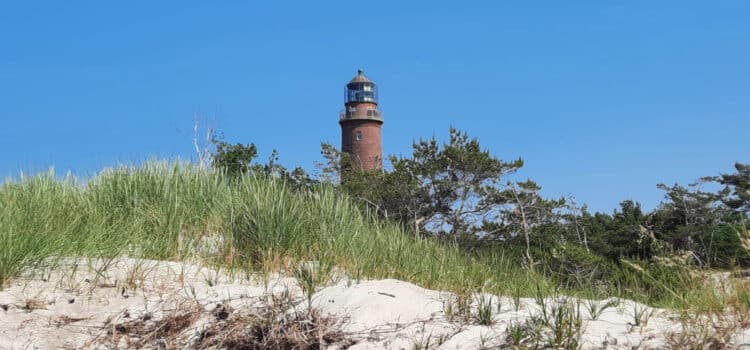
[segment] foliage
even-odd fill
[[[588,232],[588,246],[590,250],[615,262],[620,258],[649,259],[653,254],[654,237],[645,224],[647,218],[641,209],[640,204],[631,200],[627,200],[620,203],[620,208],[611,215],[604,213],[591,214],[584,210],[578,221]]]
[[[391,168],[385,171],[366,171],[340,165],[348,159],[329,144],[324,144],[322,152],[326,161],[322,173],[333,178],[342,178],[341,169],[346,169],[340,189],[376,212],[380,218],[400,223],[403,228],[424,236],[443,238],[471,250],[484,249],[494,241],[505,242],[503,249],[523,247],[523,259],[526,267],[532,269],[538,264],[534,256],[559,248],[568,250],[576,244],[592,254],[616,263],[622,258],[648,261],[654,257],[690,254],[698,265],[724,267],[746,262],[745,253],[735,235],[729,235],[723,225],[734,225],[746,220],[737,212],[743,208],[748,168],[741,164],[737,165],[738,172],[684,186],[658,184],[658,188],[665,192],[665,201],[653,212],[645,213],[638,202],[631,200],[622,201],[619,208],[612,213],[589,213],[585,205],[579,208],[573,199],[542,197],[540,185],[530,179],[523,181],[506,181],[507,176],[514,173],[524,164],[521,159],[510,162],[503,161],[483,149],[477,140],[454,128],[450,128],[448,141],[441,144],[435,137],[414,142],[411,156],[389,156]],[[727,189],[717,193],[703,191],[700,186],[708,180],[724,183]],[[555,266],[544,266],[547,270],[560,268],[554,258],[549,260]]]
[[[487,151],[482,149],[477,139],[469,139],[467,134],[451,127],[449,142],[439,147],[435,138],[428,140],[421,140],[413,145],[414,151],[412,159],[401,159],[405,167],[415,175],[422,190],[421,194],[426,203],[422,211],[425,222],[424,226],[436,233],[447,233],[452,236],[476,232],[484,217],[496,208],[495,203],[487,200],[488,196],[497,191],[503,177],[519,169],[523,164],[521,158],[511,162],[505,162],[493,156]]]
[[[557,223],[560,217],[556,211],[564,206],[565,199],[551,200],[545,200],[539,193],[541,187],[531,180],[516,183],[508,182],[505,191],[493,191],[489,201],[499,206],[498,222],[484,222],[485,231],[489,235],[505,234],[505,239],[521,234],[524,240],[525,248],[524,255],[527,265],[532,269],[535,264],[531,252],[531,237],[538,228]],[[488,226],[495,230],[488,231]]]
[[[390,156],[390,168],[385,171],[365,171],[349,166],[350,159],[328,144],[322,144],[321,174],[315,179],[298,167],[290,171],[279,163],[278,151],[273,150],[266,163],[254,163],[258,153],[254,144],[229,143],[214,137],[213,171],[182,164],[149,163],[141,167],[109,169],[80,185],[74,178],[59,180],[50,173],[6,183],[0,188],[0,245],[9,248],[0,253],[0,283],[19,274],[25,268],[46,262],[48,257],[68,255],[111,256],[122,254],[161,259],[177,259],[194,253],[193,247],[206,235],[222,235],[225,243],[219,263],[255,269],[296,266],[291,261],[319,261],[359,276],[400,278],[432,287],[466,291],[497,282],[495,293],[512,293],[517,299],[541,285],[589,294],[621,296],[656,304],[685,306],[714,299],[713,290],[695,278],[694,267],[732,267],[749,265],[747,230],[748,165],[736,164],[737,173],[702,179],[726,186],[716,194],[702,190],[701,184],[657,186],[665,192],[665,201],[654,211],[646,214],[635,200],[624,200],[613,213],[593,213],[569,200],[543,198],[540,185],[532,180],[509,181],[508,177],[524,165],[521,159],[505,162],[482,148],[478,140],[452,127],[447,142],[439,143],[435,138],[414,142],[411,156]],[[317,283],[306,270],[296,270],[308,282],[307,291],[313,292]]]
[[[337,184],[341,183],[342,163],[348,163],[348,155],[341,152],[329,143],[323,142],[321,144],[321,155],[324,159],[324,162],[316,162],[316,166],[320,171],[319,178],[322,183]]]
[[[684,252],[690,254],[698,265],[728,267],[739,259],[743,261],[746,254],[738,239],[731,229],[731,225],[742,222],[742,216],[722,201],[722,193],[714,193],[701,190],[702,181],[685,187],[676,184],[670,187],[662,184],[657,186],[665,192],[666,201],[649,216],[648,221],[655,234],[655,238],[662,242],[663,254],[677,254]]]
[[[567,243],[553,245],[548,251],[536,253],[540,259],[545,262],[546,273],[556,279],[560,284],[569,288],[579,288],[585,286],[594,287],[593,293],[602,286],[604,281],[613,281],[622,280],[623,276],[621,269],[618,264],[591,252],[578,245]]]
[[[413,227],[417,232],[435,235],[445,235],[455,240],[480,233],[482,223],[485,217],[498,210],[500,204],[493,195],[501,191],[502,178],[518,169],[524,164],[520,159],[510,162],[503,161],[491,155],[487,150],[483,150],[477,139],[471,138],[464,132],[451,127],[448,141],[440,145],[436,138],[419,140],[413,144],[413,154],[409,157],[390,156],[391,171],[376,173],[356,170],[349,172],[343,185],[345,191],[374,205],[382,215],[399,222],[405,227]]]
[[[257,155],[257,147],[253,144],[243,144],[239,143],[231,144],[225,141],[222,136],[216,136],[211,141],[215,147],[215,151],[212,155],[212,165],[214,169],[218,169],[226,172],[226,174],[232,177],[237,177],[249,172],[251,168],[251,164],[253,160]]]
[[[293,261],[328,261],[333,266],[357,276],[376,278],[396,278],[413,282],[429,288],[479,288],[488,280],[518,281],[522,291],[527,291],[525,273],[500,256],[488,256],[479,262],[464,254],[460,249],[413,237],[404,233],[398,225],[379,221],[358,203],[339,193],[329,186],[317,186],[308,191],[297,191],[286,181],[261,174],[249,174],[236,179],[219,172],[208,172],[183,164],[150,163],[138,168],[124,167],[107,170],[81,184],[74,179],[58,180],[50,173],[4,183],[0,188],[0,275],[0,283],[19,274],[24,268],[54,262],[50,257],[71,256],[93,257],[125,255],[160,260],[180,259],[196,255],[203,239],[220,236],[225,243],[219,255],[207,261],[239,269],[264,269],[284,268]]]
[[[538,300],[540,309],[539,314],[533,316],[520,323],[510,323],[506,331],[506,343],[514,348],[527,349],[568,349],[572,350],[581,348],[581,339],[585,326],[580,311],[580,305],[565,298],[555,297],[546,302],[545,296],[539,295]]]
[[[220,136],[211,139],[215,147],[215,151],[211,153],[212,165],[215,170],[221,171],[231,178],[238,178],[244,175],[255,174],[263,174],[263,175],[281,179],[288,182],[295,188],[299,190],[308,190],[318,182],[308,175],[303,168],[297,167],[290,171],[285,167],[279,163],[279,158],[278,151],[273,149],[266,164],[253,164],[253,160],[257,157],[257,147],[253,144],[243,144],[239,143],[231,144],[227,142]]]
[[[55,263],[53,257],[74,256],[101,257],[127,256],[166,260],[196,258],[231,269],[262,271],[290,270],[301,261],[321,261],[353,276],[402,279],[429,288],[461,291],[482,289],[493,294],[531,295],[539,285],[549,288],[559,286],[570,293],[588,293],[595,289],[601,294],[639,300],[652,304],[667,306],[691,305],[713,296],[714,289],[672,268],[642,264],[645,273],[626,266],[621,274],[588,282],[568,283],[545,267],[531,272],[521,267],[513,246],[500,241],[474,252],[468,252],[453,244],[442,244],[433,239],[418,237],[406,233],[399,225],[380,220],[360,202],[339,193],[331,186],[315,186],[308,191],[298,191],[289,182],[254,172],[236,179],[219,172],[208,172],[185,164],[149,163],[139,167],[123,167],[105,170],[81,184],[73,178],[58,179],[51,173],[6,182],[0,188],[0,283],[17,275],[25,268]],[[205,240],[218,237],[223,242],[217,255],[202,256],[199,249]],[[535,243],[537,260],[542,267],[549,265],[541,243]]]
[[[721,193],[723,202],[730,207],[746,215],[750,213],[750,164],[735,163],[736,173],[730,174],[723,174],[717,177],[713,177],[707,178],[726,186],[725,190]]]

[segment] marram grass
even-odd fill
[[[478,255],[470,255],[453,246],[416,238],[396,225],[378,220],[359,207],[357,202],[337,193],[333,188],[322,186],[310,192],[298,192],[281,181],[259,176],[246,176],[240,179],[230,179],[220,173],[201,170],[188,164],[153,162],[137,167],[122,167],[105,170],[83,183],[72,177],[61,179],[50,172],[6,182],[0,187],[0,286],[26,269],[50,258],[70,256],[101,257],[130,256],[153,259],[178,260],[190,258],[196,244],[201,245],[204,238],[221,236],[224,244],[220,257],[212,262],[231,268],[254,269],[272,269],[277,261],[319,261],[345,270],[352,276],[364,278],[394,278],[413,282],[425,287],[465,292],[480,290],[507,295],[532,295],[540,288],[556,290],[555,283],[542,275],[524,270],[514,256],[500,251]],[[662,295],[637,295],[638,291],[621,287],[618,281],[605,281],[609,295],[626,297],[668,306],[686,306],[687,292],[671,291]],[[586,290],[568,290],[569,293],[592,294]],[[691,298],[701,301],[705,296],[700,294]]]

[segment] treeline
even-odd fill
[[[545,198],[540,194],[541,186],[530,179],[520,181],[510,179],[523,165],[522,159],[502,160],[481,147],[479,140],[451,127],[447,142],[439,142],[436,138],[418,140],[410,156],[389,156],[385,171],[359,171],[346,156],[327,143],[322,145],[323,163],[318,164],[319,172],[313,176],[298,167],[290,171],[278,163],[278,155],[275,150],[266,163],[254,162],[258,152],[253,144],[231,144],[215,138],[212,166],[238,176],[252,171],[283,179],[303,191],[323,183],[332,184],[341,191],[359,200],[383,219],[397,222],[417,236],[438,239],[480,254],[498,249],[519,254],[527,268],[555,271],[574,277],[584,273],[588,279],[606,277],[591,275],[604,264],[622,264],[624,260],[665,261],[702,267],[725,268],[750,265],[750,237],[746,237],[750,200],[750,165],[737,163],[734,173],[702,178],[689,185],[656,185],[665,193],[665,199],[654,211],[644,212],[634,200],[624,200],[613,213],[590,212],[585,205],[579,205],[574,198]],[[704,187],[721,188],[715,192],[705,191]]]

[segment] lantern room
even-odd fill
[[[358,74],[346,85],[345,92],[345,104],[366,103],[372,103],[377,104],[378,102],[377,86],[363,74],[363,70],[358,70]]]

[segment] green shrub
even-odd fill
[[[711,267],[727,268],[738,266],[746,266],[750,265],[750,257],[742,242],[739,233],[743,231],[741,225],[736,225],[724,224],[712,228],[712,232],[699,237],[700,245],[705,248],[701,250],[701,258],[708,263]]]
[[[619,267],[607,259],[589,252],[583,247],[570,244],[559,244],[544,255],[543,262],[549,274],[555,278],[561,284],[569,288],[580,288],[590,286],[600,286],[608,284],[608,281],[615,281],[621,279],[621,271]]]

